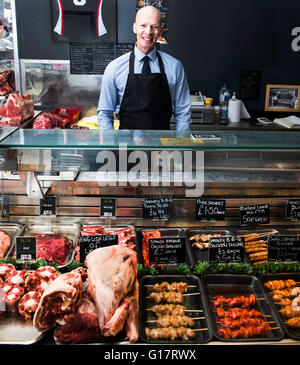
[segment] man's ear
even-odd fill
[[[133,32],[136,33],[136,23],[133,23]]]

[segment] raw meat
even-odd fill
[[[98,323],[97,312],[95,305],[88,294],[85,291],[82,297],[82,301],[74,317],[71,321],[64,325],[60,325],[56,327],[54,333],[55,339],[61,343],[66,344],[71,344],[88,343],[104,341],[101,335]]]
[[[53,281],[50,284],[43,293],[37,309],[34,316],[33,322],[35,327],[40,330],[44,331],[54,327],[57,324],[64,325],[73,318],[77,309],[80,304],[84,285],[82,278],[81,271],[76,269],[72,271],[61,275]]]
[[[8,70],[1,73],[0,74],[0,95],[3,96],[8,94],[15,90],[13,88],[10,84],[10,79],[13,73],[12,70]]]
[[[38,305],[41,299],[41,293],[37,291],[29,291],[23,296],[19,302],[18,306],[18,310],[21,316],[22,316],[27,319],[31,319],[38,307]]]
[[[71,124],[71,123],[68,119],[64,118],[61,117],[56,114],[52,113],[48,113],[44,112],[37,116],[34,121],[33,124],[32,128],[35,129],[57,129],[69,128]]]
[[[34,113],[34,105],[29,94],[21,95],[17,93],[9,94],[6,104],[0,108],[0,116],[2,116],[1,121],[1,125],[17,126],[23,121],[31,117],[33,117]]]
[[[25,287],[27,291],[38,291],[42,293],[44,292],[44,291],[52,281],[56,279],[59,275],[59,273],[52,267],[48,266],[44,266],[44,267],[39,268],[33,272],[30,273],[27,277],[25,281]]]
[[[88,279],[88,285],[87,289],[95,303],[98,313],[98,320],[101,333],[108,321],[110,320],[124,298],[129,293],[133,290],[137,277],[137,259],[136,252],[128,248],[118,245],[114,245],[96,249],[87,255],[85,262],[88,269],[87,275]]]
[[[6,257],[5,256],[6,254],[11,245],[11,239],[9,235],[5,232],[1,230],[0,231],[0,258]]]

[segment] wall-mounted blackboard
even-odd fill
[[[287,84],[300,85],[299,65],[300,59],[300,41],[299,0],[291,0],[284,2],[277,0],[228,0],[224,2],[213,0],[206,2],[195,0],[162,0],[168,7],[168,25],[169,29],[166,34],[167,45],[161,44],[160,49],[181,60],[185,68],[191,91],[201,90],[204,95],[212,97],[217,100],[220,88],[225,80],[230,90],[242,95],[249,111],[264,110],[265,92],[265,84]],[[32,59],[69,60],[69,43],[54,42],[52,38],[51,8],[49,0],[16,0],[16,6],[18,22],[18,37],[20,42],[19,53],[21,58]],[[134,20],[137,0],[117,0],[117,42],[132,43],[136,39],[132,29],[132,24]]]

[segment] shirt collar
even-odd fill
[[[142,51],[138,49],[136,45],[135,44],[134,54],[135,52],[135,56],[140,62],[144,56],[146,56]],[[154,61],[156,57],[156,51],[157,53],[155,46],[154,48],[149,54],[146,55],[151,59],[150,60]]]

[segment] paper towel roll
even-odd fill
[[[228,113],[228,117],[229,121],[233,123],[237,123],[240,122],[241,110],[241,104],[242,104],[241,100],[235,99],[231,99],[229,100]]]

